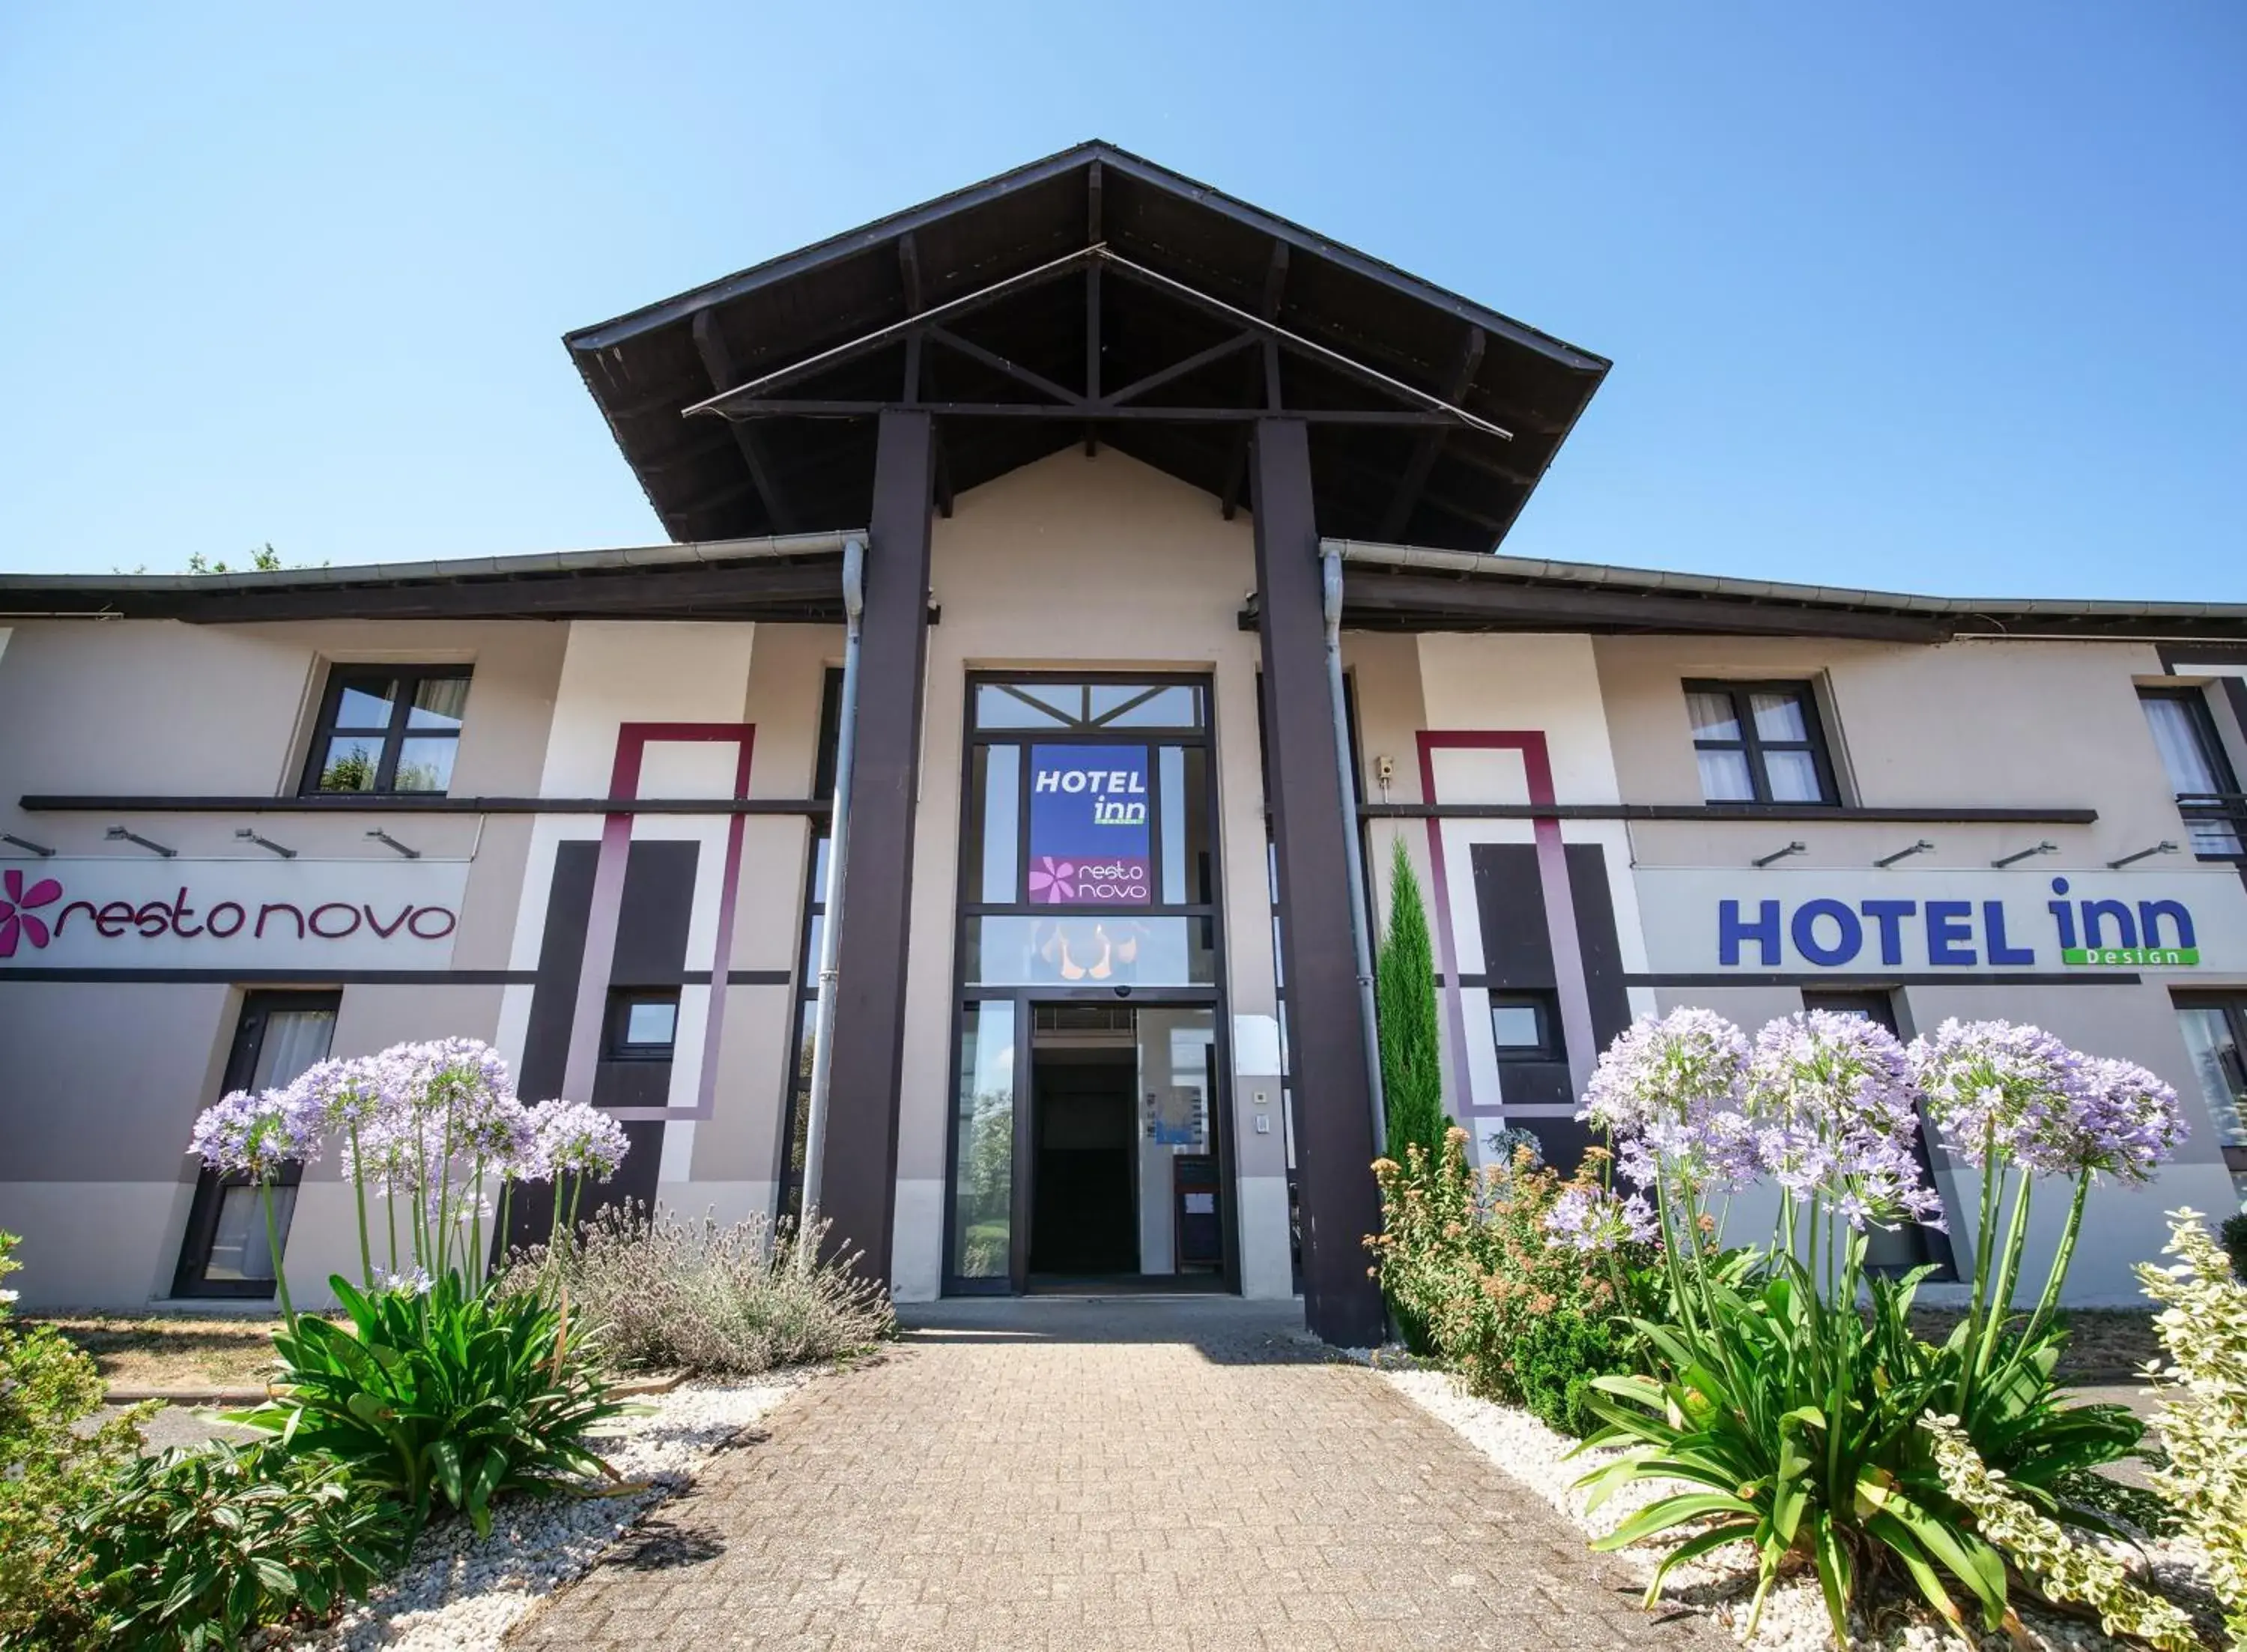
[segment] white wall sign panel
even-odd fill
[[[1936,870],[1913,872],[1862,869],[1640,869],[1636,875],[1650,971],[1658,974],[1928,973],[2054,972],[2081,968],[2230,974],[2247,970],[2247,890],[2231,867],[2155,872]]]
[[[7,867],[0,875],[0,973],[27,968],[303,968],[323,973],[344,968],[442,969],[449,966],[468,868],[467,861],[270,861],[54,857]]]

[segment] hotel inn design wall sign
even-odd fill
[[[449,966],[468,870],[466,861],[295,861],[282,863],[175,858],[142,863],[117,857],[54,858],[0,874],[0,974],[11,968],[373,968],[442,969]]]
[[[1659,973],[1803,973],[2059,972],[2083,967],[2156,971],[2247,968],[2247,890],[2229,865],[2201,871],[2147,872],[1937,870],[1909,873],[1810,868],[1766,870],[1641,869],[1636,876],[1651,966]]]

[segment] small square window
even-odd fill
[[[1561,1037],[1558,1029],[1557,1005],[1553,994],[1540,992],[1493,991],[1489,994],[1491,1021],[1498,1059],[1502,1062],[1548,1062],[1562,1059]]]
[[[1834,805],[1840,800],[1812,689],[1807,683],[1690,681],[1684,687],[1704,802]]]
[[[331,675],[300,789],[306,793],[446,793],[448,789],[471,681],[468,667],[337,667]]]
[[[671,1060],[676,1038],[679,1003],[674,991],[630,990],[613,993],[609,1017],[608,1057],[612,1060]]]

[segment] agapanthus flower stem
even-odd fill
[[[1970,1295],[1967,1335],[1964,1346],[1968,1357],[1961,1365],[1954,1400],[1954,1410],[1963,1416],[1972,1385],[1972,1353],[1979,1345],[1987,1310],[1991,1260],[2005,1176],[1997,1152],[1997,1118],[1993,1111],[1985,1128],[1981,1167],[1980,1206],[1978,1214],[1973,1281]]]
[[[2011,1314],[2014,1289],[2018,1282],[2034,1178],[2025,1175],[2020,1179],[1998,1260],[1998,1278],[1992,1288],[1990,1311],[1982,1329],[1980,1344],[1974,1351],[1970,1377],[1977,1388],[1986,1373],[2005,1325]]]
[[[388,1271],[394,1277],[399,1272],[398,1226],[397,1215],[398,1194],[394,1178],[385,1174],[385,1195],[388,1250]]]
[[[2067,1218],[2046,1283],[2036,1307],[2019,1339],[2007,1370],[2026,1355],[2034,1338],[2051,1321],[2079,1239],[2093,1173],[2086,1170],[2078,1177]]]
[[[435,1277],[442,1278],[447,1271],[451,1236],[448,1220],[452,1177],[451,1173],[454,1145],[452,1116],[448,1109],[442,1151],[439,1159],[440,1178],[435,1222],[436,1264],[433,1271]]]
[[[468,1196],[471,1215],[471,1232],[468,1254],[464,1258],[465,1266],[472,1280],[481,1281],[484,1263],[482,1218],[482,1180],[485,1171],[485,1158],[479,1153],[475,1162],[474,1174]]]
[[[373,1289],[373,1273],[365,1200],[365,1197],[358,1125],[355,1121],[349,1127],[359,1244],[362,1264],[362,1283],[369,1290]]]
[[[271,1198],[272,1184],[270,1178],[260,1179],[259,1188],[269,1244],[269,1253],[274,1270],[277,1299],[290,1335],[294,1339],[297,1329],[297,1319],[286,1285],[283,1251]]]
[[[417,1172],[413,1187],[413,1239],[414,1265],[428,1272],[433,1247],[429,1241],[426,1192],[428,1184],[428,1165],[424,1123],[417,1113],[414,1118],[415,1155]]]

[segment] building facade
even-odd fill
[[[1605,362],[1098,144],[577,335],[569,348],[675,543],[645,550],[209,577],[0,578],[0,1226],[25,1234],[25,1300],[110,1307],[270,1294],[272,1264],[249,1202],[182,1154],[192,1118],[225,1089],[278,1082],[317,1058],[448,1034],[496,1043],[529,1097],[568,1093],[618,1110],[634,1148],[611,1194],[726,1220],[799,1208],[826,905],[841,899],[821,1209],[899,1296],[1131,1286],[1304,1295],[1315,1329],[1363,1341],[1380,1322],[1363,1267],[1376,1133],[1352,944],[1351,859],[1381,904],[1396,842],[1432,896],[1449,1108],[1477,1139],[1525,1128],[1564,1162],[1585,1143],[1574,1101],[1601,1048],[1637,1014],[1704,1003],[1745,1024],[1817,1005],[1878,1016],[1908,1036],[1953,1016],[2033,1020],[2086,1050],[2141,1061],[2178,1086],[2193,1136],[2155,1186],[2099,1191],[2072,1285],[2082,1302],[2127,1299],[2174,1205],[2227,1212],[2245,1193],[2247,611],[2194,605],[1955,602],[1519,561],[1493,549],[1604,372]],[[331,1155],[291,1190],[284,1253],[301,1300],[356,1252]],[[1891,1259],[1970,1266],[1964,1236],[1895,1235]],[[851,754],[844,856],[829,866],[846,724]],[[864,569],[857,666],[847,688],[850,566]],[[1971,1208],[1972,1185],[1934,1153],[1949,1209]]]

